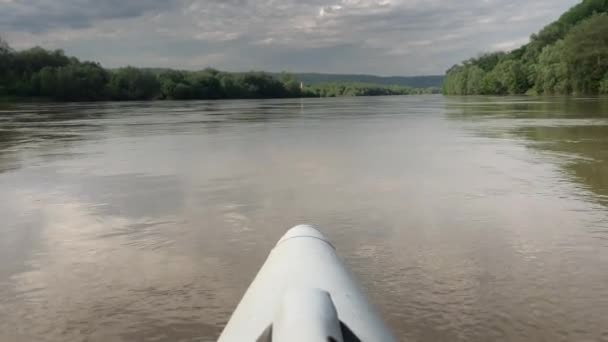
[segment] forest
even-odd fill
[[[349,82],[312,84],[301,88],[299,79],[289,73],[273,74],[261,72],[233,73],[224,72],[209,68],[201,71],[184,71],[165,69],[142,69],[130,67],[109,70],[94,62],[80,61],[76,58],[66,56],[62,50],[51,51],[38,47],[20,51],[15,51],[4,41],[0,39],[0,98],[17,99],[24,99],[28,98],[61,101],[89,101],[112,100],[118,101],[145,100],[234,99],[308,97],[402,95],[440,92],[439,88],[415,88],[404,86],[394,86]]]
[[[531,36],[529,43],[513,51],[488,53],[466,61],[449,69],[444,80],[443,89],[444,94],[453,95],[492,95],[525,94],[535,95],[608,94],[608,0],[585,0],[568,10],[556,21],[547,26],[538,33]]]

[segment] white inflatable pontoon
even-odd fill
[[[240,342],[244,341],[275,342],[352,342],[356,341],[371,342],[394,341],[393,337],[376,312],[370,305],[352,276],[340,261],[331,243],[317,230],[311,226],[301,225],[291,229],[279,240],[242,299],[219,338],[219,342]]]

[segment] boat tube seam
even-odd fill
[[[334,250],[336,250],[335,246],[330,242],[322,238],[316,236],[306,235],[302,235],[298,236],[294,236],[286,238],[278,242],[276,246],[274,247],[276,248],[281,244],[285,242],[293,239],[302,238],[309,238],[316,239],[322,241],[327,244]]]

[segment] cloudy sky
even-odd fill
[[[84,59],[99,61],[108,68],[127,65],[195,69],[211,66],[225,70],[253,70],[346,73],[363,73],[385,75],[408,75],[441,74],[453,64],[484,51],[507,50],[525,43],[530,35],[557,18],[560,14],[580,0],[0,0],[0,33],[16,50],[38,45],[50,48],[62,48],[69,54]]]

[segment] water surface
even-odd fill
[[[214,341],[274,243],[288,227],[301,223],[316,223],[334,243],[400,341],[608,341],[608,99],[508,98],[414,96],[398,97],[245,101],[5,105],[0,110],[0,317],[0,341]]]

